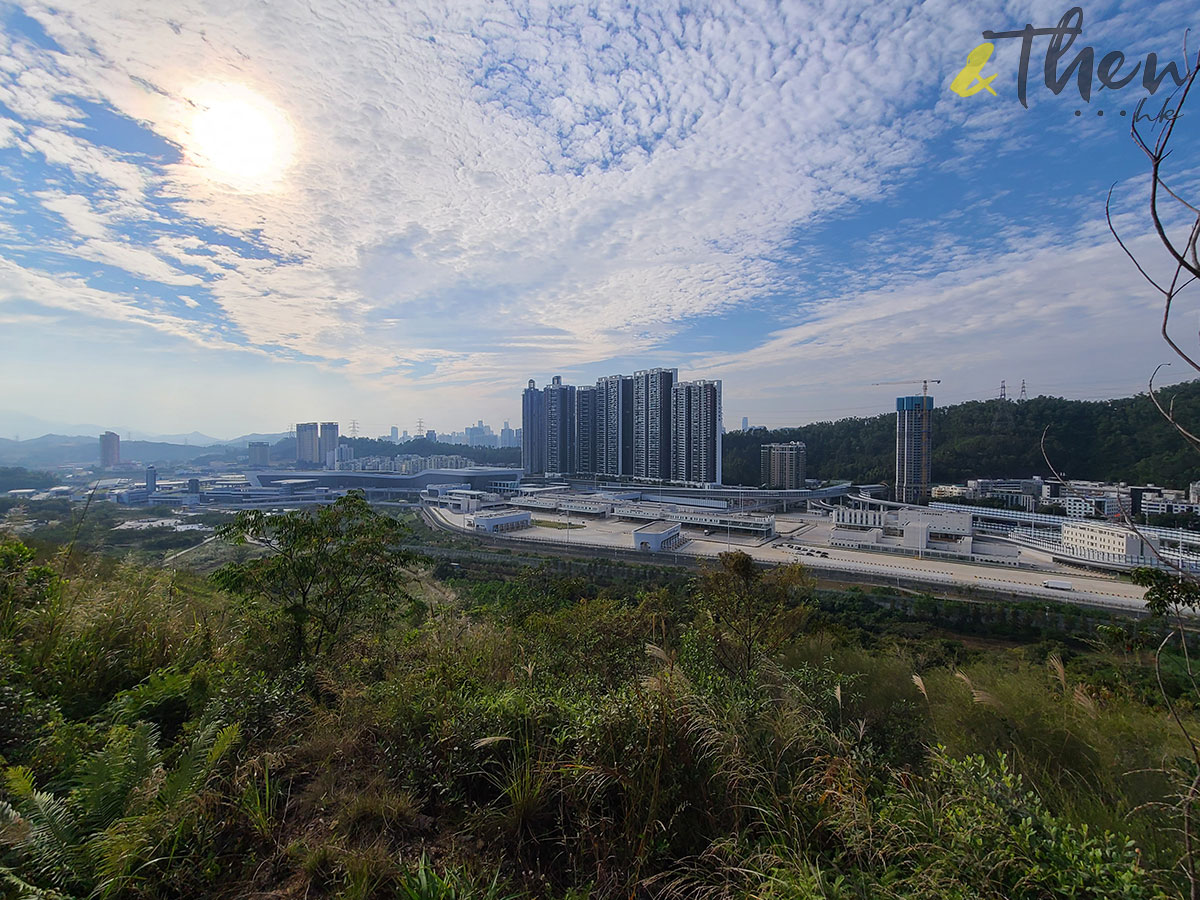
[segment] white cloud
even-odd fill
[[[873,386],[873,382],[940,377],[942,384],[935,392],[941,404],[992,396],[1004,378],[1011,392],[1028,375],[1032,392],[1091,398],[1142,391],[1156,364],[1177,360],[1157,333],[1163,305],[1112,240],[1092,232],[1076,243],[1036,245],[986,262],[979,261],[903,287],[830,298],[819,306],[808,323],[776,331],[751,351],[694,361],[698,375],[726,380],[728,414],[747,409],[756,423],[780,425],[830,418],[830,409],[886,411],[891,397],[905,392],[904,386]],[[1144,236],[1130,241],[1130,248],[1156,275],[1166,269],[1156,237]],[[1175,333],[1197,318],[1200,296],[1193,291],[1181,295],[1173,320]],[[1174,377],[1188,377],[1178,364]]]
[[[32,124],[8,131],[8,140],[93,190],[85,201],[65,183],[40,190],[40,203],[67,222],[73,240],[52,245],[81,259],[81,275],[10,266],[3,274],[27,302],[120,318],[214,347],[245,342],[281,359],[301,356],[331,367],[358,389],[419,388],[455,410],[491,397],[509,404],[526,375],[661,352],[674,334],[698,317],[759,308],[767,295],[800,290],[803,276],[778,264],[781,248],[806,226],[881,197],[927,163],[932,143],[969,119],[974,140],[1003,140],[1010,149],[1028,135],[1015,103],[969,114],[943,95],[947,73],[982,28],[1023,20],[1056,21],[1062,10],[927,4],[713,4],[567,5],[411,2],[399,5],[151,3],[113,0],[98,4],[28,8],[65,52],[45,52],[14,41],[21,68],[0,68],[0,100]],[[961,360],[979,359],[990,328],[1006,334],[999,308],[977,309],[965,301],[971,289],[997,293],[1001,275],[1031,265],[1032,255],[1010,252],[989,260],[960,250],[939,222],[919,264],[882,245],[876,258],[897,268],[902,289],[852,291],[801,311],[808,324],[780,330],[756,352],[714,366],[750,379],[762,359],[781,368],[798,350],[831,366],[858,350],[846,335],[857,330],[918,348],[929,334],[971,336]],[[85,101],[109,106],[186,151],[197,83],[243,84],[286,114],[295,134],[294,162],[271,191],[241,194],[182,155],[169,163],[105,146],[83,126]],[[155,297],[85,290],[88,261],[115,266],[183,306],[170,313]],[[1061,291],[1046,303],[1010,305],[1055,330],[1078,309]],[[180,296],[175,288],[203,283],[211,304]],[[446,384],[474,384],[472,396],[452,399]],[[920,315],[939,317],[925,332],[907,322]]]

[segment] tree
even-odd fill
[[[47,600],[59,586],[57,575],[50,567],[35,564],[35,551],[16,538],[0,532],[0,639],[11,638],[17,631],[21,615],[27,610]]]
[[[271,514],[256,510],[240,512],[234,521],[218,528],[219,537],[234,544],[254,543],[268,548],[269,555],[243,563],[226,565],[212,576],[221,587],[264,604],[267,615],[277,619],[286,627],[281,638],[292,663],[305,663],[330,652],[346,635],[372,615],[388,610],[410,598],[405,586],[411,579],[406,568],[416,557],[395,547],[406,530],[395,519],[372,511],[361,492],[353,492],[326,507]]]
[[[757,566],[751,556],[741,551],[719,553],[719,567],[706,567],[700,578],[700,590],[705,607],[712,617],[720,661],[732,672],[744,676],[753,671],[762,660],[772,655],[797,634],[810,614],[815,581],[806,568],[798,562],[764,571]]]

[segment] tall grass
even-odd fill
[[[730,658],[698,591],[678,586],[622,596],[536,571],[500,589],[453,591],[417,566],[410,574],[413,596],[438,597],[429,614],[397,609],[300,668],[265,655],[253,611],[192,577],[79,559],[68,591],[29,589],[30,559],[8,564],[13,627],[0,637],[0,710],[11,709],[19,727],[0,729],[8,769],[0,807],[0,883],[80,896],[595,897],[1143,897],[1179,895],[1177,816],[1170,773],[1184,750],[1164,711],[1135,689],[1144,661],[1106,648],[1068,653],[949,649],[944,639],[876,638],[816,622],[780,650]],[[1193,722],[1192,699],[1181,695],[1176,707]],[[1099,677],[1110,666],[1122,666],[1122,679]]]

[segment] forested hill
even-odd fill
[[[1162,417],[1146,393],[1132,397],[1101,401],[1081,401],[1042,396],[1023,401],[976,401],[934,409],[933,476],[934,483],[960,483],[970,477],[1013,477],[1050,474],[1039,446],[1043,432],[1048,427],[1046,446],[1052,462],[1065,477],[1182,487],[1200,478],[1200,457]],[[808,477],[890,483],[894,480],[895,413],[866,418],[852,418],[769,431],[731,432],[724,435],[724,483],[758,485],[760,477],[759,447],[764,443],[798,440],[807,444]],[[1200,385],[1200,381],[1177,384],[1158,392],[1165,408],[1174,400],[1175,416],[1187,428],[1200,427]]]

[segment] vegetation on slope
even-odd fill
[[[1079,401],[1041,396],[1023,402],[992,400],[935,408],[933,423],[933,479],[940,483],[960,483],[971,477],[1008,478],[1050,474],[1041,450],[1042,434],[1046,432],[1046,451],[1066,477],[1183,487],[1200,478],[1200,462],[1144,393],[1133,397],[1104,401]],[[771,431],[731,432],[724,436],[724,477],[727,484],[758,485],[760,477],[759,447],[765,443],[796,440],[806,442],[808,474],[811,478],[890,483],[895,477],[895,413],[866,418],[854,418]],[[1185,422],[1200,420],[1200,384],[1197,380],[1161,390],[1163,406],[1174,400],[1176,417]]]
[[[13,896],[272,897],[1181,897],[1179,787],[1196,773],[1163,699],[1194,729],[1194,686],[1169,656],[1160,695],[1146,645],[1159,626],[1071,619],[1082,632],[1055,645],[950,640],[931,624],[949,610],[934,601],[818,593],[799,565],[764,572],[735,552],[694,580],[672,575],[638,585],[592,563],[587,578],[540,568],[501,578],[487,567],[433,565],[387,550],[410,536],[353,496],[322,512],[242,516],[225,534],[271,546],[273,553],[227,566],[215,580],[74,556],[42,565],[14,538],[0,543],[0,850],[0,891]],[[1035,610],[1024,621],[1056,632],[1068,619]],[[981,620],[963,605],[964,625]]]
[[[21,489],[43,489],[51,487],[58,483],[56,476],[48,472],[28,470],[22,467],[6,467],[0,466],[0,492]]]

